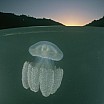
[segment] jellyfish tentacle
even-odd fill
[[[30,63],[28,66],[28,73],[27,71],[28,79],[28,83],[31,90],[33,91],[32,84],[32,65]]]
[[[31,87],[30,88],[33,92],[34,90],[34,83],[33,78],[34,80],[33,70],[33,66],[30,67],[32,67],[31,70],[30,74],[31,74],[30,78],[31,82],[31,86],[30,84]]]
[[[57,70],[55,66],[54,73],[54,82],[52,87],[51,94],[55,93],[59,87],[60,87],[63,76],[63,69],[58,68]]]
[[[32,82],[32,87],[34,92],[38,92],[39,88],[39,69],[37,67],[33,67],[32,70],[32,78],[31,76],[32,80],[31,78]]]
[[[40,85],[40,89],[42,93],[43,96],[48,97],[51,93],[52,88],[53,84],[53,78],[54,80],[53,71],[52,69],[40,68],[40,75],[39,79]]]
[[[27,75],[29,62],[26,61],[23,66],[22,73],[22,84],[25,89],[28,89],[29,88]]]

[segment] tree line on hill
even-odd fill
[[[98,20],[95,20],[90,23],[85,25],[86,26],[91,26],[100,27],[104,27],[104,16]]]
[[[60,25],[64,25],[60,23],[50,19],[42,18],[36,18],[24,15],[16,15],[12,13],[6,13],[0,12],[0,29],[13,28],[20,27],[35,26],[47,26]]]

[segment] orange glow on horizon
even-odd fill
[[[64,24],[66,26],[83,26],[87,23],[89,22],[83,21],[83,18],[82,20],[80,19],[73,19],[75,18],[71,19],[67,18],[61,18],[63,19],[58,19],[55,21],[60,21],[60,23]]]
[[[77,20],[78,21],[70,20],[71,21],[65,20],[66,21],[63,20],[62,24],[64,24],[66,26],[84,26],[85,25],[80,19],[79,21]]]
[[[59,16],[54,15],[56,16],[54,16],[54,20],[58,21],[66,26],[83,26],[87,24],[88,22],[89,24],[87,16],[79,14],[75,13],[77,14],[73,13],[72,12],[69,16],[68,13],[66,16],[65,13],[61,13],[63,14],[59,14]],[[61,16],[60,17],[60,15],[61,15]]]
[[[67,23],[62,23],[66,26],[83,26],[83,24],[71,23],[67,24],[69,23],[65,24]]]

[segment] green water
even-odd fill
[[[104,102],[104,28],[82,27],[31,27],[27,28],[9,29],[1,30],[0,33],[0,104],[103,104]],[[43,97],[40,91],[36,93],[33,92],[28,89],[28,90],[24,89],[21,82],[22,68],[24,62],[27,61],[34,61],[34,57],[33,57],[29,54],[28,49],[31,45],[37,42],[42,40],[47,41],[49,41],[55,44],[62,50],[64,54],[64,58],[60,61],[55,63],[57,67],[61,67],[64,71],[64,75],[61,86],[60,87],[55,94],[51,95],[48,97]]]

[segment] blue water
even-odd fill
[[[104,28],[84,27],[65,27],[61,26],[63,27],[35,27],[11,29],[0,30],[0,104],[103,104],[104,102]],[[64,72],[64,76],[60,87],[55,94],[51,95],[48,97],[43,97],[40,91],[36,93],[33,92],[28,89],[28,90],[24,89],[21,82],[22,70],[23,63],[26,61],[34,61],[34,57],[33,57],[29,54],[28,49],[30,46],[39,41],[49,41],[55,44],[62,50],[64,54],[64,58],[60,61],[55,63],[57,67],[59,67],[63,68]]]

